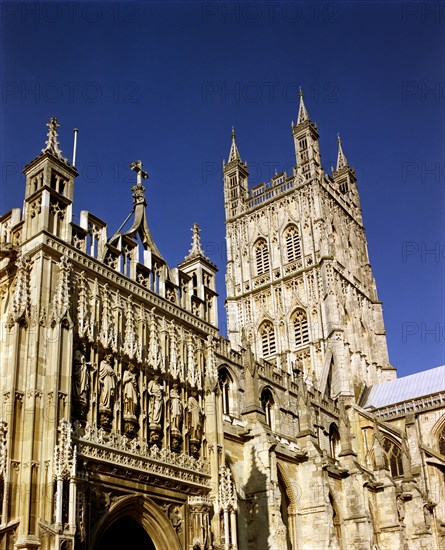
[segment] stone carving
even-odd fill
[[[195,344],[191,334],[187,335],[187,364],[188,368],[187,375],[187,379],[191,386],[200,390],[202,387],[202,382],[201,373],[198,363],[197,365]]]
[[[139,361],[141,361],[141,348],[139,344],[135,329],[134,315],[133,306],[132,300],[130,295],[127,301],[125,330],[123,348],[124,353],[128,356],[131,360],[136,358]]]
[[[188,420],[189,424],[190,446],[190,452],[194,457],[198,457],[201,443],[203,424],[203,417],[200,405],[197,396],[197,392],[194,390],[188,399]]]
[[[101,325],[100,334],[99,338],[102,345],[105,349],[112,347],[113,338],[114,330],[111,312],[110,307],[110,298],[108,284],[105,284],[103,288],[102,297],[102,302]]]
[[[159,342],[158,332],[157,331],[156,320],[153,307],[151,311],[150,320],[150,337],[149,358],[149,362],[151,366],[154,370],[162,370],[163,361],[160,347]]]
[[[149,402],[149,416],[150,424],[160,426],[161,422],[162,414],[162,388],[159,382],[159,376],[155,374],[154,379],[149,382],[148,386]]]
[[[215,351],[215,345],[213,337],[210,334],[207,338],[207,351],[206,372],[205,374],[206,388],[208,392],[214,392],[216,388],[218,381],[218,372],[216,364]]]
[[[236,490],[233,479],[230,469],[226,466],[221,466],[219,474],[219,507],[221,511],[237,510],[237,497]]]
[[[4,481],[6,476],[7,458],[7,441],[6,437],[7,431],[7,424],[4,420],[0,420],[0,476]]]
[[[138,404],[137,383],[137,375],[133,364],[129,364],[128,369],[124,372],[122,381],[123,385],[124,407],[124,417],[135,417],[137,409]]]
[[[206,549],[211,548],[211,534],[209,513],[213,508],[213,502],[206,496],[188,496],[188,502],[190,513],[189,525],[190,539],[193,545],[193,549]]]
[[[116,380],[116,375],[111,364],[112,357],[111,354],[107,354],[100,364],[99,371],[99,382],[100,386],[99,403],[99,409],[101,417],[101,424],[108,426],[111,419],[115,396]]]
[[[88,289],[85,277],[85,272],[82,271],[79,278],[79,290],[78,294],[77,317],[78,334],[82,338],[88,338],[89,342],[93,341],[93,324],[90,315]]]
[[[162,507],[170,522],[178,535],[181,533],[182,525],[184,521],[182,516],[182,512],[180,506],[176,504],[166,504],[162,506]]]
[[[59,434],[58,438],[58,442],[54,449],[53,470],[53,475],[54,479],[59,479],[74,477],[76,474],[76,448],[72,442],[72,430],[70,422],[62,419],[59,424],[58,430]]]
[[[169,370],[170,374],[173,378],[177,380],[180,376],[180,372],[178,359],[177,344],[176,334],[175,327],[172,320],[169,327],[170,349],[170,359]]]
[[[156,444],[160,442],[162,426],[163,400],[163,389],[159,381],[159,375],[155,374],[153,379],[149,383],[147,389],[149,400],[148,406],[149,426],[149,439],[151,444]]]
[[[171,429],[171,449],[177,452],[181,450],[182,437],[181,430],[182,432],[183,414],[183,407],[180,394],[178,390],[178,385],[173,383],[173,387],[170,392],[170,407]]]
[[[123,392],[124,429],[126,434],[130,436],[136,432],[138,423],[137,421],[138,397],[138,383],[136,370],[133,364],[129,364],[128,369],[124,372],[122,380]]]
[[[89,403],[90,375],[90,370],[95,370],[92,364],[86,361],[85,355],[86,349],[84,344],[81,349],[77,349],[74,354],[74,367],[73,371],[74,377],[74,398],[78,407],[81,418],[84,417],[88,409]]]
[[[29,281],[31,262],[28,256],[20,256],[16,262],[17,268],[17,281],[11,301],[11,319],[13,322],[17,322],[23,319],[27,320],[30,315],[30,281]]]
[[[70,300],[70,286],[69,282],[72,265],[70,260],[67,256],[63,255],[60,260],[59,267],[59,276],[57,289],[52,302],[52,308],[49,321],[52,328],[58,323],[65,321],[71,324],[71,319],[69,314]]]

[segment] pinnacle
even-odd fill
[[[345,167],[349,166],[348,162],[343,152],[341,139],[339,133],[337,138],[338,142],[338,152],[336,170],[337,171]]]
[[[304,102],[302,90],[300,86],[299,95],[300,100],[299,107],[299,108],[297,120],[297,125],[310,120],[309,115]]]
[[[200,237],[200,226],[195,222],[191,230],[193,235],[192,238],[192,245],[190,250],[188,254],[185,258],[185,260],[189,260],[196,257],[200,256],[206,258],[203,250],[202,249]]]
[[[55,117],[51,117],[49,123],[46,124],[49,129],[47,135],[47,139],[45,145],[47,146],[41,152],[49,152],[58,157],[58,158],[62,158],[62,152],[59,148],[58,136],[57,129],[60,125]]]
[[[241,160],[239,152],[236,143],[236,135],[234,127],[232,127],[232,141],[228,161],[229,162],[236,160]]]

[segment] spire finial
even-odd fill
[[[309,116],[308,112],[304,103],[303,94],[301,87],[300,86],[299,97],[300,101],[299,104],[299,108],[297,120],[297,125],[309,120]]]
[[[192,232],[192,245],[187,256],[186,255],[185,260],[188,260],[200,256],[206,258],[206,257],[202,249],[200,235],[200,228],[198,223],[194,223],[193,227],[191,228]]]
[[[302,88],[303,87],[299,86],[299,98],[302,98],[303,97],[303,93]]]
[[[241,160],[239,152],[236,143],[236,135],[234,127],[232,125],[232,131],[231,135],[232,139],[231,147],[229,155],[228,162],[230,162],[236,160]]]
[[[62,152],[59,148],[58,136],[57,129],[60,125],[55,117],[51,117],[49,122],[45,125],[49,128],[47,135],[47,139],[45,145],[46,145],[42,152],[50,152],[56,156],[62,159]]]
[[[344,154],[342,147],[342,143],[341,139],[340,134],[337,135],[338,147],[338,153],[337,160],[336,171],[340,170],[341,168],[348,167],[348,162]]]
[[[136,172],[137,176],[137,184],[131,187],[133,194],[133,199],[134,205],[142,203],[145,203],[145,188],[142,184],[142,179],[148,179],[149,176],[147,172],[142,169],[142,160],[138,160],[131,163],[130,166],[131,169]]]

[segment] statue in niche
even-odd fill
[[[183,419],[183,407],[180,394],[178,390],[178,384],[174,384],[170,392],[170,405],[171,427],[171,449],[176,452],[180,452],[182,444],[182,436],[181,432]]]
[[[161,427],[162,409],[162,395],[163,389],[159,382],[159,376],[155,375],[153,379],[149,383],[147,389],[149,397],[149,405],[148,410],[150,426]]]
[[[95,370],[91,363],[87,362],[85,357],[86,349],[85,345],[81,345],[81,349],[77,349],[74,354],[74,367],[73,371],[74,383],[73,387],[74,391],[74,397],[76,402],[79,407],[81,417],[85,416],[88,409],[89,401],[90,377],[90,370]]]
[[[183,407],[178,389],[178,384],[173,384],[173,388],[170,392],[170,404],[171,420],[171,424],[172,430],[177,432],[181,432],[183,416]]]
[[[124,372],[122,381],[123,387],[123,399],[124,417],[136,417],[136,415],[138,404],[137,381],[137,375],[135,367],[133,364],[129,364],[128,369]]]
[[[197,396],[197,392],[193,391],[188,400],[188,417],[189,423],[190,445],[190,452],[195,458],[199,458],[199,451],[201,442],[203,417],[200,405]]]
[[[113,407],[115,395],[116,381],[116,375],[111,363],[112,358],[112,354],[107,354],[100,364],[99,371],[100,395],[99,406],[100,404],[100,409],[107,410],[111,412]]]

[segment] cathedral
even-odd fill
[[[382,310],[369,260],[356,177],[338,137],[338,158],[331,175],[323,171],[318,132],[301,95],[296,120],[291,126],[296,158],[292,173],[277,173],[271,180],[249,188],[248,166],[239,151],[234,131],[223,175],[227,254],[226,277],[227,339],[219,333],[215,264],[204,254],[198,224],[193,225],[191,248],[176,268],[168,265],[152,238],[147,217],[144,181],[149,177],[140,159],[130,164],[135,184],[122,200],[133,204],[131,217],[115,234],[108,233],[107,223],[81,207],[78,224],[73,215],[76,168],[59,150],[56,118],[50,118],[46,142],[40,154],[25,166],[24,208],[14,208],[0,217],[0,550],[100,550],[123,547],[152,550],[445,550],[445,366],[400,378],[389,361]]]

